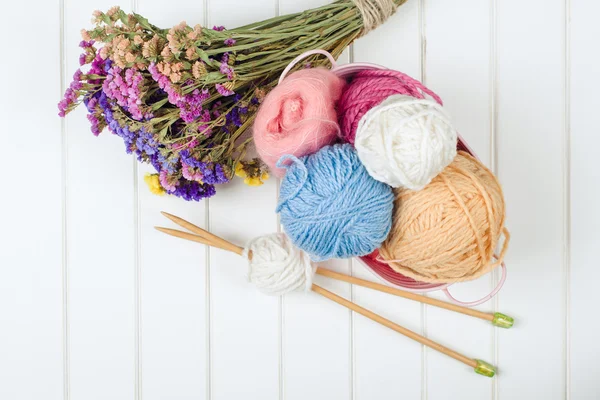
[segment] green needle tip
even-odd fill
[[[474,371],[478,374],[489,377],[493,377],[495,375],[496,371],[495,367],[492,365],[482,360],[476,359],[478,360],[474,360],[477,362],[477,366],[475,367]]]
[[[514,323],[514,319],[511,317],[501,313],[497,312],[496,312],[492,321],[492,325],[507,329],[512,327]]]

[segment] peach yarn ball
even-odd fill
[[[337,76],[329,70],[324,68],[314,68],[296,71],[286,78],[267,95],[259,109],[253,127],[254,142],[258,153],[263,161],[275,175],[280,177],[284,175],[285,169],[276,167],[277,162],[281,156],[290,154],[299,157],[314,153],[326,145],[331,144],[335,141],[340,130],[337,120],[335,105],[342,93],[345,81]]]
[[[505,204],[501,187],[496,177],[479,161],[467,153],[460,151],[452,163],[420,191],[401,189],[394,189],[395,198],[392,230],[380,250],[380,255],[396,272],[422,282],[439,283],[447,283],[472,280],[488,272],[502,262],[509,240],[509,232],[504,228],[505,216]],[[505,237],[502,250],[494,262],[494,252],[502,233]]]

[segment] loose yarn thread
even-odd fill
[[[297,290],[303,289],[307,291],[311,289],[315,269],[306,253],[295,247],[284,233],[275,233],[258,237],[249,242],[244,251],[243,256],[248,259],[249,268],[248,273],[249,280],[262,292],[269,295],[282,295]]]
[[[420,99],[405,95],[392,95],[363,115],[358,125],[355,138],[355,148],[360,159],[373,178],[394,187],[400,187],[416,190],[422,189],[453,160],[457,152],[456,148],[458,135],[442,106],[432,100]]]
[[[275,166],[281,155],[289,154],[299,157],[316,152],[322,147],[335,141],[340,129],[337,121],[336,102],[340,97],[346,82],[325,68],[315,68],[297,71],[291,74],[267,95],[258,111],[253,128],[254,142],[258,153],[263,161],[275,175],[281,177],[286,171]]]
[[[380,255],[396,272],[422,282],[441,283],[450,283],[475,279],[501,264],[507,249],[510,236],[504,225],[505,217],[505,205],[501,187],[493,173],[468,153],[460,151],[454,161],[426,187],[418,192],[405,189],[395,189],[395,205],[393,229],[380,249]],[[495,249],[503,233],[505,238],[502,249],[496,260],[492,261]]]
[[[281,185],[279,202],[276,211],[281,215],[281,222],[285,231],[295,245],[308,253],[313,261],[320,261],[332,258],[345,258],[368,254],[380,246],[390,231],[393,206],[393,195],[390,187],[373,179],[361,163],[354,149],[348,144],[338,144],[331,146],[326,146],[313,155],[298,158],[291,155],[283,156],[278,163],[279,167],[288,168]]]
[[[427,95],[431,96],[438,104],[442,105],[442,100],[432,91],[427,88],[420,82],[401,72],[392,70],[369,69],[361,71],[355,74],[352,80],[345,89],[338,103],[341,138],[347,142],[353,144],[359,122],[365,113],[392,95],[399,94],[422,99]]]

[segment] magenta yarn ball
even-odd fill
[[[421,99],[425,98],[425,94],[431,96],[438,104],[442,104],[441,99],[434,93],[422,85],[422,83],[399,71],[384,69],[368,69],[356,73],[345,89],[338,103],[339,119],[341,136],[344,141],[353,144],[359,122],[365,113],[392,95],[406,95]]]
[[[280,177],[284,175],[285,169],[276,167],[277,161],[284,155],[291,155],[300,157],[314,153],[326,145],[333,143],[337,138],[340,131],[336,109],[336,104],[340,97],[345,84],[344,80],[326,68],[315,68],[296,71],[286,78],[266,96],[258,111],[253,127],[254,142],[259,156],[270,169],[273,174]]]

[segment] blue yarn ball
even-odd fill
[[[281,214],[281,222],[285,231],[295,245],[308,253],[313,261],[321,261],[332,258],[345,258],[366,255],[378,248],[386,238],[391,228],[393,205],[394,198],[391,187],[372,178],[360,161],[354,148],[348,144],[338,144],[331,146],[325,146],[316,153],[299,158],[291,155],[282,156],[276,166],[288,169],[280,187],[280,196],[276,211]]]

